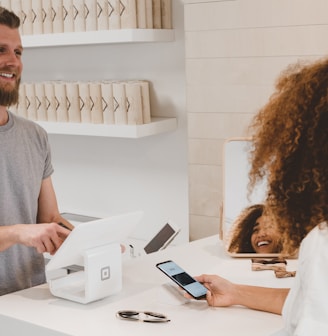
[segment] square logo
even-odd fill
[[[110,279],[110,267],[108,266],[101,268],[101,280],[104,281]]]

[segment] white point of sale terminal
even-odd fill
[[[55,296],[84,304],[104,298],[116,293],[122,289],[122,259],[120,242],[124,240],[140,221],[143,215],[142,211],[128,213],[83,223],[76,226],[46,266],[46,274],[51,293]],[[82,266],[80,271],[74,272],[60,276],[53,277],[54,271],[69,267],[69,266],[74,265]]]

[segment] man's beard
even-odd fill
[[[16,85],[14,89],[10,91],[8,91],[2,88],[0,88],[0,106],[6,106],[8,107],[13,105],[18,104],[19,98],[19,92],[20,78],[16,83]]]

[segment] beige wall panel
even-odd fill
[[[187,60],[187,92],[188,96],[187,105],[187,111],[203,113],[212,112],[233,113],[237,112],[242,113],[254,113],[265,104],[273,92],[275,82],[281,72],[290,64],[300,61],[308,61],[319,57],[289,57],[246,58],[204,59],[197,59]]]
[[[194,139],[190,138],[188,144],[189,152],[188,159],[190,164],[216,165],[222,165],[222,156],[223,158],[222,148],[224,140],[220,139]]]
[[[307,0],[303,1],[297,0],[238,0],[236,1],[228,1],[224,2],[216,1],[189,6],[186,6],[185,19],[185,25],[186,31],[209,30],[240,28],[283,26],[320,24],[328,24],[327,9],[327,0]]]
[[[208,30],[228,28],[235,27],[239,25],[238,21],[239,17],[238,8],[238,1],[214,2],[214,1],[210,3],[197,4],[190,6],[185,6],[185,31],[195,31]],[[225,14],[229,12],[229,15]]]
[[[187,90],[189,98],[187,102],[187,111],[190,113],[213,113],[217,112],[224,113],[255,113],[265,103],[272,92],[272,86],[259,86],[235,85],[217,86],[197,86],[187,87]]]
[[[209,86],[214,85],[272,85],[274,82],[277,76],[287,65],[295,62],[299,59],[304,60],[312,60],[318,57],[312,57],[306,56],[302,57],[296,56],[290,56],[286,57],[269,57],[235,58],[202,58],[186,59],[187,83],[189,85]]]
[[[198,4],[214,2],[223,2],[236,1],[238,0],[179,0],[181,1],[185,4]]]
[[[186,32],[186,53],[188,58],[243,57],[256,57],[302,55],[319,55],[328,53],[328,46],[324,38],[328,33],[328,25],[318,25],[314,26],[277,27],[269,28],[258,28],[230,30],[206,31]]]
[[[204,238],[219,233],[220,220],[216,217],[201,216],[195,215],[191,215],[190,218],[190,240],[194,240]]]
[[[225,139],[230,137],[234,137],[247,136],[247,129],[250,122],[254,114],[242,114],[234,113],[236,114],[213,113],[189,113],[188,132],[189,138],[212,139]]]
[[[217,166],[203,165],[190,165],[189,168],[190,183],[189,184],[189,200],[190,214],[193,214],[209,216],[219,216],[219,206],[222,196],[221,177],[222,171],[221,167]]]

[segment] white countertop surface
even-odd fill
[[[235,282],[274,287],[290,287],[294,278],[277,279],[272,271],[251,271],[251,260],[242,258],[234,259],[225,254],[221,242],[217,236],[212,236],[204,239],[136,258],[123,258],[123,290],[118,294],[96,302],[85,305],[69,301],[52,296],[46,284],[0,297],[0,316],[1,334],[5,331],[4,336],[19,335],[50,336],[61,335],[98,336],[117,335],[157,335],[155,336],[194,335],[200,336],[223,335],[263,336],[271,334],[283,326],[282,316],[260,312],[237,306],[226,308],[210,308],[205,301],[186,300],[178,292],[175,285],[156,268],[154,264],[171,258],[190,274],[212,273],[221,275]],[[116,316],[116,312],[123,309],[144,311],[149,310],[165,314],[172,320],[168,323],[154,324],[120,320]],[[296,270],[297,260],[288,260],[288,270]]]

